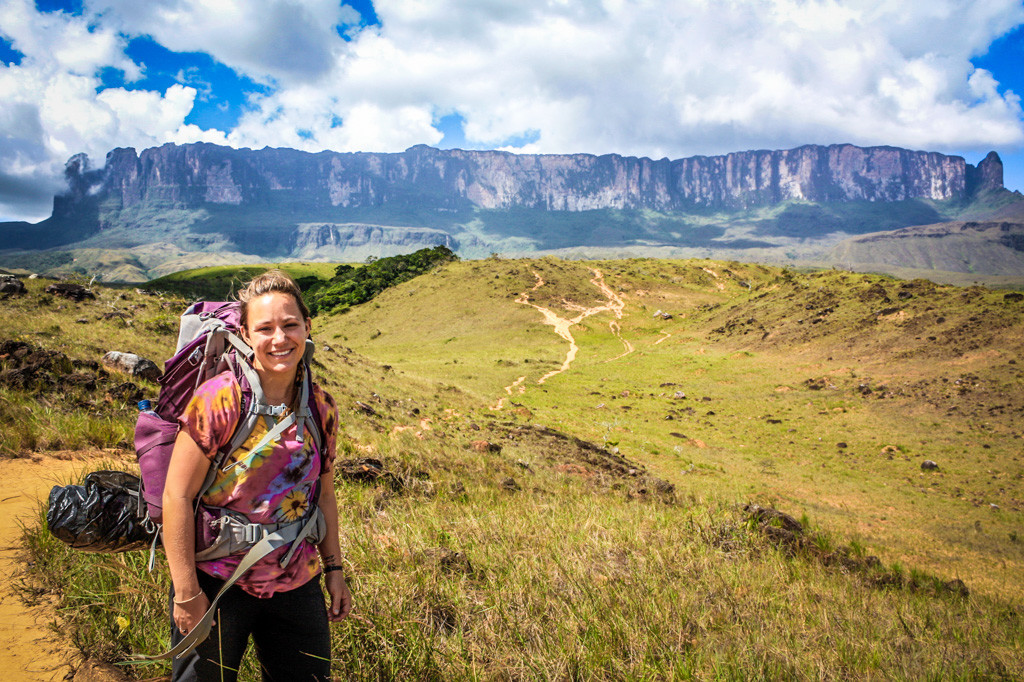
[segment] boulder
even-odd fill
[[[155,363],[136,354],[114,351],[110,351],[103,356],[102,361],[104,366],[115,371],[156,382],[160,377],[162,373]]]
[[[95,294],[82,285],[69,282],[57,282],[46,287],[45,293],[57,295],[78,302],[88,299],[96,299]]]
[[[4,275],[0,275],[0,294],[22,294],[26,293],[26,287],[20,279],[13,275],[6,274]]]

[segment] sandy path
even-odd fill
[[[612,312],[616,319],[610,322],[610,328],[613,334],[623,344],[624,352],[607,361],[617,360],[635,351],[632,344],[621,336],[621,327],[617,320],[622,319],[625,301],[607,285],[600,270],[590,269],[594,276],[590,281],[600,290],[607,300],[606,304],[589,308],[563,300],[563,305],[568,309],[578,313],[574,318],[563,317],[548,308],[530,302],[529,295],[546,283],[537,272],[533,273],[537,281],[530,290],[519,295],[516,299],[516,303],[532,307],[543,315],[542,323],[552,326],[556,334],[568,342],[569,347],[561,367],[546,374],[536,381],[538,385],[569,369],[579,350],[571,331],[571,327],[596,314],[604,312]],[[521,377],[504,389],[510,397],[516,389],[520,394],[525,392],[524,382],[527,377]],[[501,409],[504,405],[506,398],[502,398],[491,409]]]
[[[13,588],[23,567],[21,543],[21,524],[34,524],[40,498],[45,499],[53,485],[65,483],[86,466],[85,462],[35,456],[31,459],[0,459],[0,478],[3,482],[3,493],[0,499],[0,605],[0,678],[6,681],[36,681],[63,680],[73,667],[69,663],[78,653],[60,642],[48,626],[55,618],[49,604],[27,607]]]

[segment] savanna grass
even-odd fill
[[[374,303],[316,321],[319,379],[337,399],[342,416],[338,458],[378,457],[395,477],[362,484],[337,475],[343,549],[357,608],[350,620],[334,629],[335,674],[346,679],[993,679],[1018,677],[1024,668],[1022,610],[1012,581],[1001,581],[991,562],[1005,560],[1007,575],[1017,569],[1021,542],[1011,539],[1015,512],[975,507],[954,489],[1014,497],[1013,422],[998,415],[970,418],[939,416],[952,400],[935,385],[914,386],[940,372],[977,373],[970,389],[989,411],[984,361],[962,366],[932,355],[886,365],[906,328],[882,328],[836,354],[839,329],[815,324],[813,335],[787,314],[768,320],[769,337],[745,320],[775,313],[743,310],[781,291],[777,304],[795,315],[822,286],[839,286],[812,276],[732,263],[631,261],[577,264],[546,260],[454,264],[384,293]],[[145,609],[100,580],[104,572],[143,572],[127,559],[64,554],[66,582],[49,561],[44,572],[85,617],[78,640],[98,649],[116,640],[117,617],[136,610],[150,638],[106,654],[159,650],[166,632],[165,577],[121,579],[148,595]],[[571,371],[537,385],[537,378],[561,362],[566,344],[515,298],[535,285],[534,269],[553,289],[537,289],[537,304],[562,305],[560,294],[593,303],[592,266],[630,304],[619,325],[635,352],[612,362],[624,349],[607,316],[591,316],[576,332],[581,351]],[[614,472],[570,457],[547,442],[518,435],[517,427],[544,424],[616,449],[637,464],[634,473]],[[749,502],[780,507],[812,526],[799,544],[780,543],[739,508]],[[996,300],[963,301],[946,320],[958,328]],[[1018,352],[1008,338],[1015,322],[991,338],[1001,354]],[[925,456],[939,456],[942,476],[926,477],[917,464]],[[942,512],[953,515],[945,541],[937,530]],[[956,576],[968,583],[968,593],[945,587]],[[524,393],[503,389],[525,373]],[[954,555],[956,575],[935,568]],[[914,390],[940,401],[941,408],[915,399]],[[711,332],[735,319],[732,335]],[[982,435],[989,449],[964,447]],[[771,332],[789,341],[768,347]],[[674,314],[672,321],[653,317],[658,309]]]

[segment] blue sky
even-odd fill
[[[1024,190],[1024,118],[1018,93],[1024,93],[1024,6],[1019,0],[722,0],[376,0],[247,0],[242,2],[187,0],[1,0],[0,5],[0,220],[37,220],[48,215],[53,193],[60,190],[63,165],[72,154],[86,152],[96,167],[113,147],[205,141],[242,147],[286,146],[315,151],[399,151],[415,144],[537,153],[606,153],[669,158],[816,144],[890,145],[960,155],[975,165],[992,149],[1003,157],[1007,187]]]

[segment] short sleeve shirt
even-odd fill
[[[243,514],[253,523],[279,523],[301,519],[315,502],[316,482],[320,475],[331,471],[335,454],[337,407],[332,397],[314,384],[313,391],[323,430],[322,453],[318,453],[309,437],[300,442],[297,437],[297,424],[292,424],[278,438],[257,450],[253,449],[274,426],[273,417],[261,417],[244,444],[226,457],[202,501],[205,505],[224,508]],[[223,372],[201,385],[179,418],[181,426],[212,462],[218,451],[229,444],[241,414],[241,388],[231,372]],[[282,568],[279,563],[290,547],[281,547],[262,559],[235,583],[244,590],[257,597],[269,597],[278,592],[295,589],[315,577],[319,570],[318,550],[311,542],[303,542],[286,567]],[[197,563],[197,568],[217,578],[228,579],[245,554],[239,554]]]

